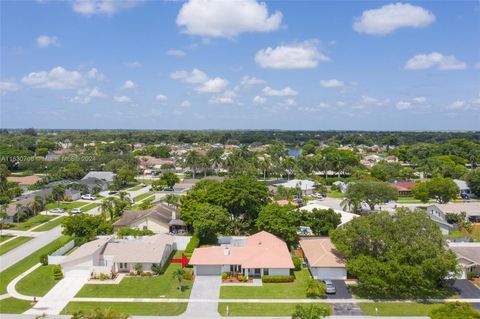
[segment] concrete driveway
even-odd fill
[[[215,275],[217,276],[199,276],[195,277],[195,282],[194,282],[190,296],[190,300],[199,300],[218,299],[220,294],[221,280],[221,276]],[[192,302],[194,303],[189,303],[186,311],[184,315],[189,317],[210,318],[220,317],[218,310],[218,302]]]
[[[480,298],[480,289],[478,288],[473,284],[469,281],[465,279],[456,279],[453,285],[453,288],[458,291],[459,295],[463,298],[469,299],[473,299]]]

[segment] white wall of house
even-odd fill
[[[167,225],[162,224],[155,220],[147,218],[144,218],[131,224],[130,228],[143,229],[148,229],[154,232],[159,234],[162,233],[169,233],[169,226]]]
[[[337,280],[335,279],[343,280],[347,278],[346,268],[327,268],[313,267],[309,269],[311,273],[313,278],[318,279],[324,279]]]
[[[444,235],[448,235],[450,232],[450,227],[447,226],[443,224],[437,223],[439,226],[442,234]]]

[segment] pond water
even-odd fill
[[[289,149],[288,147],[288,152],[289,156],[295,157],[299,157],[301,154],[301,148],[295,147],[290,147]]]

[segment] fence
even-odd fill
[[[64,254],[66,253],[75,247],[75,243],[73,239],[70,242],[58,249],[50,255],[48,257],[48,264],[51,265],[58,265],[65,258]]]

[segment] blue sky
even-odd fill
[[[1,71],[0,75],[1,127],[165,129],[280,129],[441,130],[478,130],[480,121],[480,7],[478,1],[387,2],[383,1],[260,1],[250,0],[215,1],[202,0],[178,1],[104,0],[44,1],[1,1]]]

